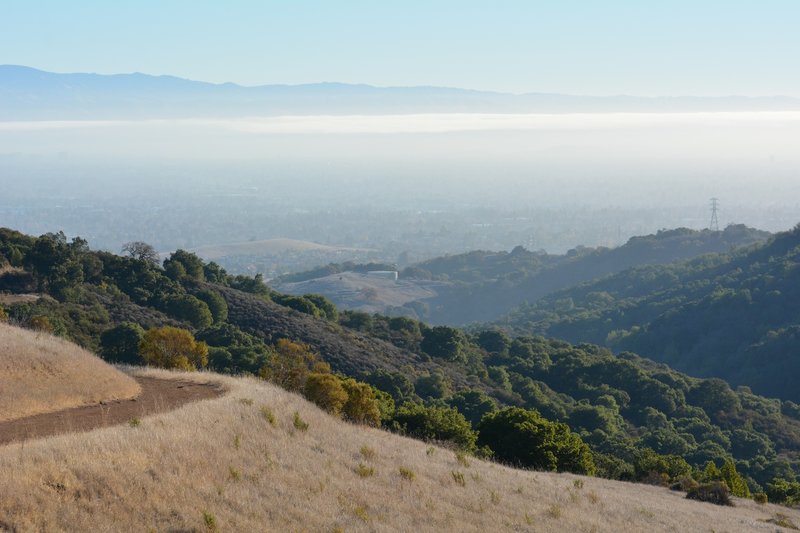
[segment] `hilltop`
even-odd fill
[[[48,335],[10,326],[0,321],[0,422],[40,413],[55,411],[82,405],[93,405],[101,402],[132,398],[139,394],[141,388],[134,380],[87,351],[62,339]]]

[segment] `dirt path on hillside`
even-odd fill
[[[192,383],[194,382],[144,377],[133,377],[141,385],[142,393],[136,398],[129,400],[116,400],[94,405],[77,407],[55,412],[40,414],[0,423],[0,445],[65,433],[80,432],[129,422],[134,419],[171,410],[190,402],[217,397],[223,393],[223,389],[218,385]]]

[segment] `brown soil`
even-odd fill
[[[192,382],[144,377],[133,377],[141,386],[142,392],[138,397],[130,400],[116,400],[88,406],[77,407],[55,412],[36,415],[0,423],[0,445],[12,442],[67,433],[78,432],[125,423],[149,415],[171,410],[190,402],[217,397],[223,393],[222,387],[212,384],[201,384]]]

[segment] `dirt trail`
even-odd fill
[[[218,385],[145,377],[133,377],[141,385],[142,393],[135,399],[110,401],[94,405],[77,407],[55,412],[40,414],[0,423],[0,445],[14,442],[66,433],[78,432],[130,422],[132,419],[171,410],[190,402],[217,397],[224,392]]]

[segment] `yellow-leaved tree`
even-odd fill
[[[148,330],[144,335],[139,346],[139,352],[146,364],[169,369],[194,370],[205,367],[208,362],[208,347],[205,342],[195,340],[191,332],[178,328],[167,326]]]

